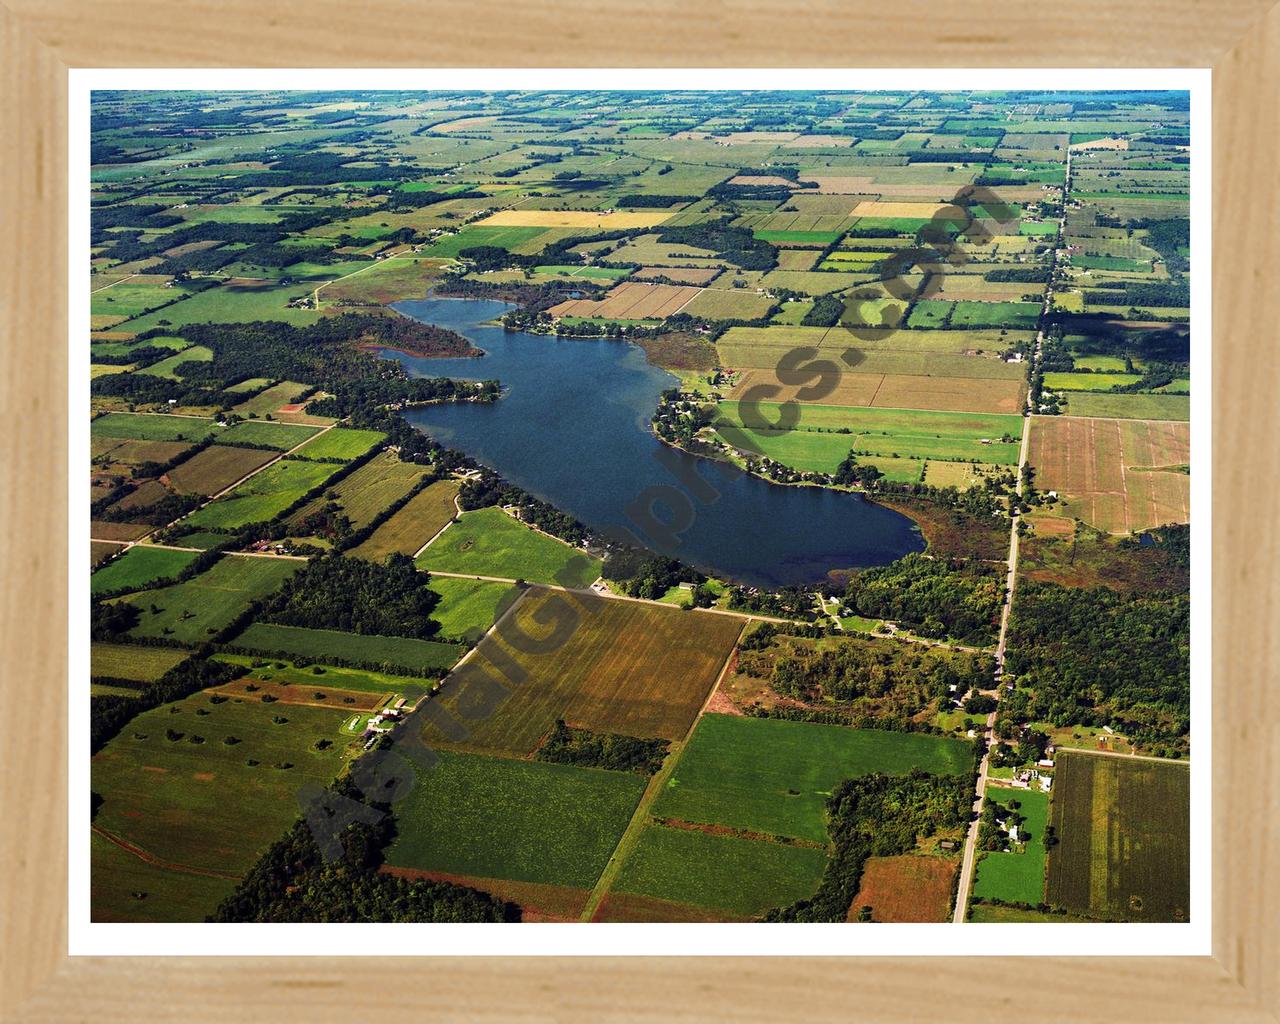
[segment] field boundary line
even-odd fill
[[[175,872],[240,882],[243,876],[211,869],[203,869],[161,859],[143,848],[97,825],[91,824],[91,831],[119,848],[152,866]]]

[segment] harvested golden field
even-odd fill
[[[1113,534],[1133,533],[1164,524],[1190,522],[1190,475],[1182,469],[1190,462],[1190,424],[1181,422],[1036,416],[1031,425],[1029,460],[1035,471],[1035,486],[1039,492],[1056,491],[1064,503],[1054,509]]]
[[[434,482],[416,495],[403,507],[377,528],[369,538],[348,552],[350,556],[380,562],[393,552],[413,556],[458,514],[454,500],[460,485],[457,480],[447,479]]]
[[[471,687],[462,680],[477,669],[498,676],[492,665],[507,665],[513,658],[529,676],[505,697],[491,716],[468,725],[470,735],[451,746],[471,752],[525,756],[536,750],[557,719],[593,731],[647,738],[683,739],[708,696],[743,627],[741,618],[533,587],[505,621],[481,643],[467,668],[447,679],[439,701],[455,713]],[[530,647],[530,638],[547,638],[549,625],[564,631],[566,638],[543,653],[523,653],[501,638],[510,638]],[[437,726],[428,724],[425,735],[434,746],[447,739]]]
[[[858,203],[853,209],[853,215],[859,217],[920,218],[929,219],[939,212],[948,209],[948,205],[944,203],[928,202],[912,202],[865,200]],[[893,186],[895,191],[902,186]]]
[[[632,281],[645,281],[657,278],[662,278],[682,284],[697,285],[707,285],[721,274],[722,270],[717,267],[672,267],[646,266],[631,275]]]
[[[851,902],[847,920],[856,921],[861,907],[871,907],[871,919],[876,922],[927,923],[946,921],[950,909],[952,884],[958,865],[957,859],[934,856],[909,855],[870,857],[865,864],[859,890]]]
[[[500,211],[478,222],[475,226],[484,227],[594,228],[602,230],[641,228],[659,225],[674,216],[671,209],[609,212],[566,210],[532,210],[514,209]]]
[[[547,310],[554,316],[566,316],[617,319],[638,319],[663,318],[672,315],[683,307],[702,290],[696,287],[628,282],[612,288],[602,300],[580,299],[561,303]]]
[[[829,405],[983,413],[1017,413],[1022,409],[1025,399],[1025,383],[1020,380],[998,380],[964,377],[844,372],[832,392],[817,400],[819,404]],[[742,372],[736,385],[727,397],[740,401],[751,388],[764,384],[773,387],[767,398],[770,402],[805,401],[800,396],[802,385],[780,384],[773,369],[750,369]]]

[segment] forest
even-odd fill
[[[978,562],[935,558],[914,552],[886,566],[863,570],[852,577],[846,592],[846,602],[861,615],[898,621],[922,636],[932,639],[950,638],[971,645],[986,646],[995,642],[1004,590],[1002,568]]]

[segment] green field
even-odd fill
[[[787,905],[816,892],[828,859],[824,849],[710,834],[695,830],[649,825],[643,830],[638,844],[620,872],[613,890],[720,910],[736,917],[752,918],[771,908]]]
[[[859,729],[780,720],[704,714],[654,809],[654,815],[821,842],[826,842],[825,802],[838,782],[875,771],[901,775],[914,767],[938,773],[959,774],[968,771],[973,759],[967,743],[924,734]]]
[[[90,671],[92,677],[126,680],[144,683],[153,682],[189,656],[187,651],[170,648],[99,642],[94,642],[90,650]]]
[[[446,671],[458,660],[462,650],[451,644],[412,638],[375,636],[255,622],[231,641],[231,645],[269,654],[304,656],[322,661],[329,658],[379,665],[385,672],[394,672],[396,668],[429,674]]]
[[[195,362],[211,362],[215,353],[206,346],[194,345],[182,351],[153,363],[138,371],[144,374],[162,377],[175,380],[180,379],[182,375],[175,371],[184,364]]]
[[[186,521],[190,525],[234,530],[252,523],[269,521],[323,482],[339,468],[332,464],[285,459],[272,464],[217,500],[195,511]]]
[[[1151,262],[1122,257],[1101,255],[1073,254],[1071,258],[1071,265],[1076,268],[1134,272],[1151,272]]]
[[[303,459],[349,461],[354,460],[369,451],[372,447],[385,439],[386,435],[379,431],[335,427],[325,432],[295,452],[295,457]]]
[[[302,561],[268,558],[225,556],[207,571],[189,580],[166,587],[140,592],[123,599],[140,609],[140,622],[129,632],[132,636],[163,638],[182,644],[195,645],[206,641],[229,624],[246,609],[250,602],[268,596],[303,565]]]
[[[90,583],[91,595],[127,589],[134,590],[145,586],[155,580],[173,578],[199,556],[198,552],[173,550],[159,547],[135,546],[117,559],[93,574]]]
[[[315,322],[320,316],[315,310],[288,307],[289,302],[307,295],[313,290],[314,284],[295,283],[287,286],[247,286],[226,284],[206,290],[174,304],[129,321],[128,330],[139,333],[158,327],[179,327],[199,323],[249,322],[260,320],[277,320],[301,326]]]
[[[309,385],[291,381],[281,381],[254,394],[231,409],[235,414],[245,417],[255,416],[259,417],[277,413],[282,407],[293,403],[302,395],[311,389]]]
[[[353,530],[363,529],[387,508],[410,493],[428,471],[424,466],[401,461],[393,451],[386,450],[379,453],[297,511],[289,520],[291,527],[299,527],[310,516],[336,503],[342,514],[347,517]]]
[[[93,825],[137,846],[156,859],[194,869],[243,874],[298,816],[297,791],[304,783],[327,784],[342,767],[346,747],[338,731],[344,716],[338,709],[268,706],[256,701],[230,700],[215,704],[202,692],[178,702],[147,711],[136,718],[92,760],[92,789],[104,798]],[[117,884],[94,887],[94,920],[201,920],[215,908],[202,904],[193,916],[190,892],[225,892],[231,885],[186,887],[187,874],[169,871],[184,884],[157,875],[155,889],[141,888],[148,896],[140,902]],[[330,743],[323,750],[315,749],[322,739]]]
[[[428,570],[490,576],[585,588],[600,575],[601,562],[558,540],[537,532],[520,523],[497,507],[490,507],[464,514],[432,543],[416,561],[419,566]]]
[[[1190,419],[1190,396],[1147,394],[1132,394],[1110,395],[1099,393],[1073,393],[1068,396],[1066,412],[1070,415],[1088,417],[1186,421]]]
[[[92,420],[90,428],[92,438],[110,437],[115,438],[167,441],[181,440],[198,441],[212,434],[215,430],[212,420],[182,416],[121,413],[109,413]]]
[[[511,249],[528,242],[545,233],[548,229],[540,227],[489,227],[467,226],[456,234],[438,239],[424,251],[424,255],[439,258],[444,257],[457,258],[463,249],[487,246]]]
[[[1121,373],[1087,373],[1065,372],[1045,372],[1044,377],[1044,386],[1052,390],[1085,391],[1107,392],[1123,386],[1135,383],[1142,378],[1137,374]]]
[[[1185,764],[1068,753],[1058,755],[1051,820],[1060,841],[1050,854],[1047,893],[1050,904],[1093,917],[1130,921],[1175,922],[1190,920],[1190,770]]]
[[[796,430],[750,429],[744,433],[766,456],[804,471],[833,472],[851,449],[888,457],[953,461],[974,461],[991,465],[1016,466],[1019,446],[1017,441],[1001,442],[1001,437],[1021,438],[1022,422],[1019,416],[814,405],[803,406]],[[724,400],[716,407],[721,418],[728,426],[741,426],[740,402]],[[783,413],[779,403],[758,403],[759,412],[767,422],[778,422]],[[721,436],[735,444],[742,436],[733,432]],[[919,465],[907,477],[918,480]]]
[[[186,293],[184,288],[168,285],[166,279],[149,275],[144,277],[125,279],[109,286],[97,288],[90,294],[90,311],[92,317],[115,317],[125,319],[132,318],[180,298]]]
[[[549,763],[510,760],[440,751],[435,766],[417,769],[417,784],[395,807],[399,834],[387,851],[387,862],[395,866],[586,888],[594,885],[625,829],[647,781],[635,773],[603,771]]]
[[[429,584],[430,589],[441,596],[441,600],[431,617],[440,624],[440,635],[474,641],[485,632],[519,594],[518,589],[508,584],[447,577],[434,577]]]
[[[987,799],[1005,806],[1014,800],[1020,804],[1018,811],[1028,819],[1022,828],[1030,837],[1022,851],[1008,852],[989,852],[982,855],[977,864],[973,890],[974,897],[1035,905],[1044,902],[1046,850],[1044,840],[1049,808],[1049,795],[1040,791],[989,786],[986,791]]]
[[[285,451],[294,448],[316,434],[320,428],[316,427],[255,420],[245,420],[225,430],[219,437],[220,443],[250,446]]]
[[[400,509],[378,527],[367,540],[346,552],[351,556],[380,562],[393,552],[413,556],[419,549],[458,514],[454,501],[460,486],[456,479],[437,480],[415,495]]]
[[[254,679],[282,684],[379,694],[398,694],[413,702],[429,689],[430,683],[422,679],[369,670],[327,665],[306,664],[300,668],[291,660],[267,659],[261,656],[222,653],[215,656],[215,660],[243,666]],[[315,671],[317,667],[323,669],[319,674]]]

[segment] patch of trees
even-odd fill
[[[985,563],[928,557],[918,553],[912,553],[888,565],[862,570],[851,577],[845,601],[863,616],[887,619],[903,623],[922,636],[933,639],[951,638],[977,646],[985,646],[995,642],[1004,589],[999,569]]]
[[[831,478],[833,483],[843,486],[855,486],[870,487],[876,484],[883,476],[883,472],[873,465],[858,463],[854,450],[850,450],[848,454],[841,462]]]
[[[409,556],[394,553],[383,565],[333,554],[311,560],[263,605],[260,621],[309,628],[331,629],[368,635],[397,636],[425,639],[433,636],[440,626],[429,618],[440,597],[428,587],[429,575],[418,571]]]
[[[800,322],[804,326],[830,327],[838,323],[844,312],[844,301],[834,295],[824,295],[815,299],[813,306],[804,316]]]
[[[1050,278],[1050,268],[1046,266],[1016,266],[999,268],[986,272],[983,276],[984,280],[992,282],[1040,283],[1047,282]]]
[[[652,775],[661,768],[670,746],[666,739],[641,739],[617,734],[597,733],[585,729],[568,727],[563,720],[557,720],[551,733],[536,753],[536,760],[587,767]]]
[[[198,508],[205,499],[202,495],[169,493],[149,504],[125,508],[119,507],[111,507],[95,513],[98,519],[107,522],[124,522],[145,524],[155,526],[164,526]]]
[[[299,819],[283,838],[274,843],[207,920],[214,922],[288,922],[470,923],[519,921],[519,909],[479,891],[445,882],[412,881],[380,872],[384,851],[396,834],[395,818],[384,808],[363,803],[351,782],[344,779],[334,784],[335,800],[363,806],[362,818],[342,828],[338,837],[342,855],[326,861],[306,821]]]
[[[970,819],[972,795],[970,781],[966,776],[938,776],[914,769],[906,776],[869,775],[841,782],[828,802],[828,828],[834,851],[817,892],[811,897],[765,914],[766,921],[813,922],[844,922],[860,883],[865,862],[870,856],[893,856],[913,852],[919,841],[947,829],[960,828]]]
[[[989,685],[995,665],[991,657],[909,643],[848,637],[820,644],[775,632],[766,647],[758,647],[760,632],[756,631],[751,648],[741,644],[737,671],[767,681],[776,692],[803,701],[821,704],[833,701],[848,705],[849,718],[855,725],[911,731],[913,717],[954,690],[960,694],[975,686]]]
[[[1114,282],[1114,287],[1103,290],[1090,290],[1085,292],[1086,304],[1125,305],[1132,307],[1171,307],[1182,308],[1190,306],[1190,286],[1184,283],[1140,282]]]
[[[731,609],[811,622],[817,616],[812,593],[803,587],[785,587],[774,591],[738,586],[729,589],[728,607]]]
[[[777,264],[777,251],[775,247],[754,237],[752,230],[733,226],[729,218],[699,224],[667,228],[658,236],[661,242],[690,246],[713,251],[719,257],[746,270],[772,270]]]
[[[618,208],[667,208],[684,203],[691,203],[697,201],[702,196],[682,195],[670,195],[653,194],[649,195],[626,195],[619,197],[613,205]]]
[[[1122,594],[1108,588],[1070,588],[1051,583],[1029,581],[1019,588],[1011,619],[1007,671],[1031,691],[1030,716],[1057,725],[1109,725],[1142,743],[1183,743],[1190,727],[1190,594]]]
[[[684,582],[700,585],[706,581],[706,576],[697,570],[672,558],[631,547],[617,547],[610,550],[603,562],[602,574],[604,578],[620,583],[629,596],[653,600],[659,598],[672,587]]]

